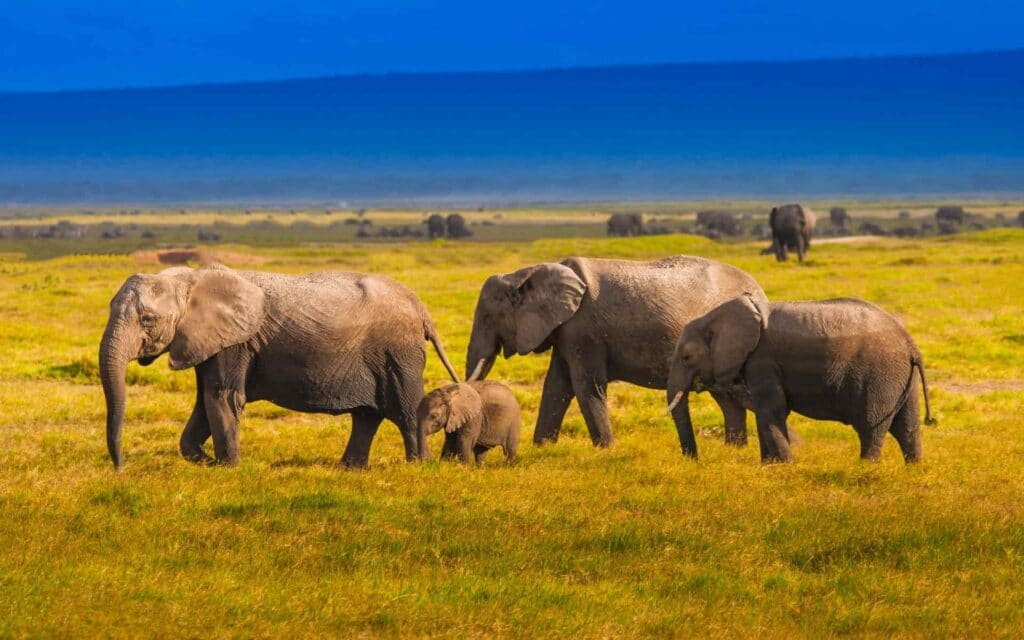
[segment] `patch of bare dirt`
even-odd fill
[[[219,251],[207,249],[198,249],[182,248],[151,251],[140,251],[132,254],[133,259],[138,263],[147,264],[159,264],[167,266],[187,265],[201,266],[213,263],[219,263],[231,267],[264,264],[268,259],[263,257],[244,253]]]
[[[813,238],[812,245],[827,244],[843,244],[869,242],[883,240],[881,236],[863,235],[861,236],[849,236],[825,238],[817,237]]]
[[[949,392],[978,394],[996,391],[1019,391],[1024,390],[1024,380],[1004,380],[1002,381],[984,381],[972,383],[950,382],[949,381],[936,384],[935,386]]]

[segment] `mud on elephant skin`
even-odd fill
[[[595,446],[607,446],[614,442],[606,400],[608,382],[619,380],[654,389],[666,389],[673,348],[684,325],[725,301],[746,293],[766,303],[762,289],[749,275],[732,266],[692,256],[677,256],[651,262],[573,257],[558,263],[540,263],[512,273],[491,276],[484,284],[478,297],[467,355],[467,373],[470,380],[486,378],[499,352],[506,357],[551,351],[550,363],[544,382],[534,439],[534,443],[556,442],[566,410],[574,397],[578,403]],[[727,394],[714,395],[725,416],[726,442],[739,445],[746,444],[746,410]],[[689,412],[684,402],[674,413],[682,450],[686,455],[697,456]]]
[[[683,402],[690,391],[717,390],[728,393],[755,411],[762,462],[789,461],[792,457],[787,419],[791,410],[814,419],[838,421],[853,426],[860,439],[860,455],[865,460],[878,461],[886,432],[895,437],[908,464],[921,458],[921,436],[915,374],[921,379],[928,423],[932,422],[921,353],[904,327],[889,313],[863,300],[848,298],[817,301],[766,304],[749,296],[739,296],[685,326],[673,357],[667,392],[670,409]]]
[[[166,352],[173,370],[195,368],[197,391],[195,405],[180,440],[181,455],[194,462],[210,462],[203,444],[212,436],[216,461],[232,465],[239,461],[239,421],[246,402],[263,399],[294,411],[353,415],[352,433],[342,461],[349,466],[367,465],[370,446],[381,421],[385,418],[399,426],[408,460],[430,455],[419,449],[415,431],[415,411],[422,394],[425,358],[424,339],[430,341],[454,380],[458,380],[427,311],[414,293],[387,277],[348,272],[326,272],[301,276],[231,270],[218,265],[198,269],[176,267],[157,273],[130,276],[110,302],[109,318],[99,349],[100,373],[107,406],[106,426],[108,451],[116,468],[123,466],[121,437],[125,416],[125,372],[131,359],[147,365]]]
[[[521,410],[515,396],[505,385],[491,381],[473,381],[439,388],[425,395],[418,408],[417,419],[421,450],[427,450],[426,437],[443,429],[446,436],[441,458],[458,457],[464,465],[474,460],[479,464],[488,450],[501,446],[508,462],[513,462],[518,454],[521,420]]]

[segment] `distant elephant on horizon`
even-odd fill
[[[772,209],[769,216],[769,222],[772,232],[772,247],[778,261],[787,261],[789,250],[797,251],[799,262],[803,262],[811,243],[816,221],[816,217],[813,211],[803,205],[797,204],[788,204]]]
[[[106,431],[109,456],[117,469],[123,466],[121,437],[125,416],[125,373],[129,361],[138,360],[144,367],[166,352],[173,370],[196,369],[196,404],[180,438],[180,454],[194,463],[210,462],[203,444],[212,436],[216,462],[235,465],[239,461],[239,423],[245,404],[264,399],[284,408],[308,413],[352,414],[352,432],[341,462],[347,466],[366,466],[371,444],[383,418],[399,426],[408,460],[429,457],[429,451],[420,450],[416,427],[416,408],[423,394],[424,339],[429,340],[454,381],[458,380],[427,311],[415,294],[399,283],[383,276],[337,271],[298,276],[233,270],[217,265],[198,269],[175,267],[156,273],[129,276],[111,302],[108,322],[99,347],[99,370],[106,401]]]
[[[446,227],[445,218],[439,214],[436,213],[429,216],[425,222],[427,229],[427,234],[430,240],[446,237]]]
[[[446,229],[448,237],[454,239],[466,238],[472,236],[473,232],[468,228],[466,220],[460,213],[452,213],[446,217]]]
[[[631,237],[643,235],[644,231],[643,216],[639,213],[613,213],[607,221],[607,226],[606,235],[610,236]]]
[[[740,235],[742,229],[741,224],[735,213],[729,211],[719,210],[705,210],[697,213],[696,218],[696,223],[699,228],[717,232],[721,234],[732,236]]]
[[[673,348],[684,325],[727,300],[746,293],[767,304],[765,294],[753,278],[736,267],[698,257],[681,255],[650,262],[572,257],[557,263],[540,263],[511,273],[491,276],[482,286],[475,310],[466,363],[468,380],[484,379],[500,353],[506,357],[551,351],[550,362],[543,386],[533,443],[556,442],[568,404],[576,398],[594,446],[611,446],[613,439],[607,404],[607,383],[618,380],[653,389],[665,389]],[[726,394],[714,394],[724,416],[727,443],[743,446],[747,441],[745,408]],[[683,454],[696,457],[697,453],[688,407],[684,403],[673,412]]]

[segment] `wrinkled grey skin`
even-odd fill
[[[778,261],[787,261],[789,250],[796,251],[800,262],[802,262],[810,246],[816,222],[816,216],[809,208],[798,204],[789,204],[771,209],[769,217],[769,222],[772,232],[772,248]]]
[[[373,437],[384,417],[396,424],[402,433],[407,459],[429,457],[429,451],[420,451],[415,430],[415,411],[422,394],[422,374],[425,362],[424,338],[430,340],[453,378],[457,379],[426,310],[413,292],[387,277],[347,272],[326,272],[302,276],[237,271],[217,266],[198,269],[177,267],[154,274],[138,274],[129,278],[114,297],[99,352],[100,372],[107,405],[107,444],[115,468],[123,465],[121,438],[125,408],[125,370],[131,359],[146,365],[167,352],[172,370],[195,368],[197,388],[195,407],[180,439],[180,451],[186,459],[202,464],[211,460],[202,446],[212,434],[216,462],[233,465],[239,461],[239,420],[246,402],[262,399],[295,411],[353,415],[353,431],[341,462],[350,466],[366,466]]]
[[[446,229],[445,218],[439,214],[433,214],[426,219],[427,232],[428,236],[431,240],[445,237]]]
[[[618,380],[654,389],[665,389],[674,345],[684,325],[725,301],[747,292],[766,303],[762,289],[749,275],[732,266],[692,256],[676,256],[652,262],[571,257],[559,263],[542,263],[508,274],[492,276],[484,283],[477,303],[467,356],[467,378],[486,378],[500,350],[507,357],[553,350],[545,379],[534,437],[535,444],[556,441],[568,405],[575,396],[595,446],[609,446],[613,440],[606,401],[607,383]],[[725,417],[726,441],[740,446],[746,444],[746,415],[743,406],[724,393],[715,395]],[[684,402],[673,412],[684,454],[696,457],[696,447],[688,408]]]
[[[642,235],[644,230],[642,215],[638,213],[614,213],[610,217],[607,223],[607,235],[611,236],[630,237]]]
[[[920,377],[926,408],[926,423],[932,423],[921,353],[908,333],[895,317],[862,299],[846,298],[817,301],[766,304],[742,295],[685,326],[675,352],[667,390],[668,403],[682,402],[689,391],[715,390],[728,393],[755,412],[763,462],[788,461],[792,458],[787,418],[791,410],[814,419],[833,420],[852,425],[860,439],[862,459],[878,461],[886,432],[896,439],[908,464],[921,458],[921,440],[915,370]]]
[[[488,450],[501,446],[509,464],[514,461],[518,453],[521,422],[521,412],[517,399],[507,387],[497,382],[489,381],[473,381],[466,383],[449,385],[430,392],[421,400],[417,412],[417,427],[422,450],[427,450],[427,436],[443,429],[445,433],[445,441],[442,452],[442,459],[458,457],[463,464],[481,463]]]

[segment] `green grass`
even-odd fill
[[[518,465],[465,469],[451,463],[405,464],[396,428],[386,424],[377,437],[368,471],[350,472],[336,468],[350,428],[349,418],[292,413],[262,402],[247,407],[242,428],[243,463],[236,469],[196,468],[177,456],[177,439],[193,403],[193,373],[170,371],[164,362],[130,369],[125,472],[114,473],[106,456],[95,355],[109,299],[127,275],[160,267],[125,256],[70,256],[32,262],[16,255],[0,261],[0,603],[0,637],[79,636],[527,636],[630,637],[663,636],[1016,636],[1024,625],[1024,320],[1020,294],[1024,280],[1024,230],[998,230],[938,239],[821,244],[805,265],[775,263],[754,244],[724,245],[689,236],[630,239],[553,239],[522,243],[418,243],[382,246],[224,247],[228,255],[258,259],[260,269],[297,273],[333,267],[387,273],[406,283],[423,298],[460,370],[477,290],[488,275],[574,254],[645,259],[686,252],[727,261],[751,272],[774,300],[853,295],[870,299],[902,317],[923,350],[939,426],[925,428],[925,462],[907,468],[890,439],[877,466],[858,462],[856,437],[848,426],[793,418],[803,441],[792,465],[761,467],[755,445],[740,451],[723,446],[720,415],[705,395],[694,404],[701,461],[683,460],[661,393],[613,383],[609,395],[617,446],[593,450],[578,410],[571,408],[559,444],[539,449],[525,443]],[[491,376],[510,384],[524,407],[524,441],[530,442],[547,357],[533,356],[498,362]],[[442,384],[445,371],[430,353],[427,385]]]

